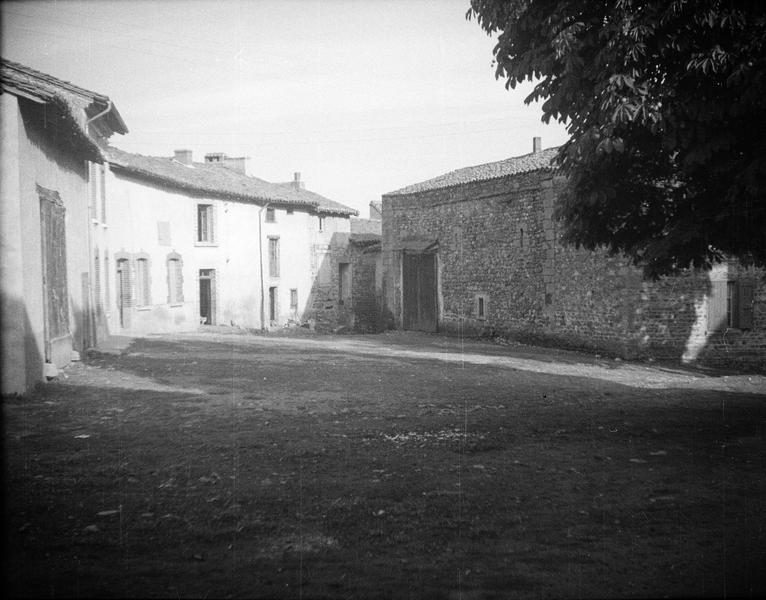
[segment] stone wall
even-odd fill
[[[385,300],[397,326],[401,328],[401,252],[411,238],[438,241],[439,327],[442,331],[472,335],[497,335],[572,348],[590,349],[628,358],[658,358],[691,362],[761,366],[766,362],[766,281],[763,270],[743,269],[734,262],[719,266],[709,273],[691,271],[656,281],[643,281],[640,271],[625,258],[563,246],[553,213],[564,179],[547,170],[412,194],[383,196],[383,252]],[[755,285],[752,327],[746,330],[731,328],[711,332],[707,326],[712,280],[749,281]],[[478,315],[480,297],[485,315]]]
[[[381,291],[381,256],[379,244],[363,243],[355,243],[352,236],[345,234],[336,234],[328,245],[315,248],[316,265],[311,269],[315,273],[307,319],[320,331],[334,330],[339,327],[345,327],[364,332],[380,331],[385,327],[381,315],[382,302]],[[341,302],[340,295],[340,266],[343,262],[349,266],[349,295]]]

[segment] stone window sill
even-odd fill
[[[215,242],[198,242],[200,241],[194,243],[195,247],[218,247],[219,244]]]
[[[139,306],[135,309],[139,312],[144,312],[149,311],[153,308],[150,306]]]

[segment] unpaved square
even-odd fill
[[[766,591],[766,397],[764,376],[703,372],[656,365],[622,363],[575,353],[391,332],[380,336],[270,336],[195,334],[137,339],[120,355],[99,354],[74,365],[32,397],[4,399],[5,592],[26,596],[366,598],[485,598],[715,596],[762,596]]]

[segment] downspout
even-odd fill
[[[260,273],[260,290],[261,294],[260,303],[260,308],[261,330],[265,332],[266,331],[265,320],[265,293],[263,269],[262,226],[262,212],[271,204],[267,201],[260,210],[258,214],[259,251]]]
[[[113,106],[111,99],[108,99],[106,108],[92,117],[86,120],[86,127],[92,122],[111,111]]]
[[[98,299],[94,298],[93,281],[95,276],[93,259],[95,242],[93,234],[93,215],[97,215],[98,211],[98,200],[95,194],[91,194],[91,186],[95,185],[95,181],[91,180],[93,169],[90,168],[91,161],[86,161],[86,165],[88,173],[88,212],[87,216],[89,277],[88,278],[88,294],[89,314],[84,315],[88,322],[89,339],[82,345],[87,346],[91,343],[94,347],[98,345],[97,332],[98,325],[97,320],[97,309]],[[105,115],[112,110],[113,106],[111,99],[107,99],[107,107],[102,111],[85,121],[85,131],[89,136],[88,126],[94,121]],[[105,285],[109,285],[109,281],[105,281]],[[83,351],[89,349],[84,346]],[[104,189],[100,192],[105,193]],[[91,204],[95,201],[95,205]]]

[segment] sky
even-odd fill
[[[541,136],[544,148],[560,145],[567,137],[563,124],[542,124],[540,105],[523,103],[532,85],[506,90],[504,81],[495,79],[492,52],[494,41],[476,23],[465,18],[469,0],[284,0],[280,2],[239,0],[184,0],[12,2],[2,1],[1,56],[110,97],[128,126],[129,134],[112,136],[111,143],[124,150],[151,156],[172,156],[175,149],[192,149],[195,160],[202,161],[205,153],[224,152],[230,156],[249,156],[249,174],[274,182],[290,181],[297,170],[309,189],[368,214],[369,203],[385,193],[463,167],[530,153],[534,136]]]

